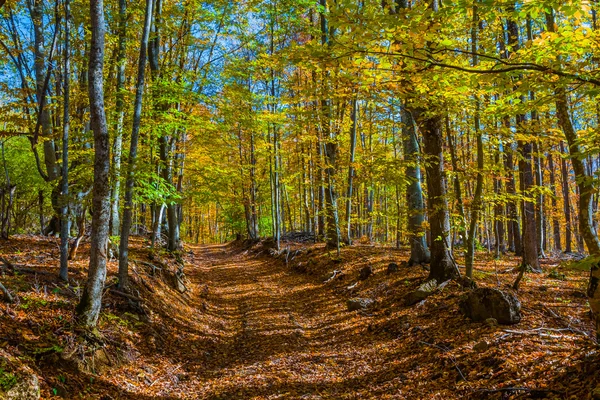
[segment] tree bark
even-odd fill
[[[105,38],[104,8],[103,0],[90,0],[91,42],[89,64],[89,75],[88,90],[90,103],[91,125],[94,136],[94,169],[93,210],[91,238],[90,259],[88,277],[77,311],[80,323],[89,328],[93,328],[96,324],[99,316],[106,273],[107,253],[107,248],[109,233],[110,203],[110,187],[109,183],[110,161],[110,150],[104,103],[103,76]]]
[[[431,256],[426,239],[424,226],[425,218],[424,212],[425,206],[423,198],[420,160],[419,156],[420,152],[416,129],[412,114],[404,107],[401,111],[403,139],[404,160],[406,164],[405,174],[409,181],[406,191],[406,202],[408,217],[407,235],[410,243],[410,255],[408,265],[415,265],[430,262]]]
[[[534,186],[534,179],[532,168],[532,141],[518,140],[518,150],[520,157],[518,162],[521,188],[522,194],[524,197],[522,205],[523,236],[522,237],[523,252],[522,261],[522,273],[528,267],[537,272],[541,271],[538,256],[537,237],[537,233],[535,217],[535,206],[533,202],[527,198],[529,190]],[[519,39],[519,27],[512,16],[507,19],[508,42],[512,52],[517,52],[520,46]],[[516,130],[522,130],[526,121],[525,115],[519,114],[516,117]],[[515,8],[514,3],[506,8],[511,13],[515,13]],[[515,289],[518,288],[520,278],[517,278],[514,285]],[[525,101],[524,96],[521,96],[521,104]]]
[[[443,159],[442,117],[437,115],[426,115],[423,109],[413,109],[412,114],[423,136],[426,178],[428,193],[428,210],[431,238],[431,255],[429,281],[433,279],[440,283],[461,276],[452,255],[449,244],[449,238],[450,226],[448,206],[446,196],[446,186]]]
[[[136,88],[136,96],[134,106],[134,110],[132,130],[128,160],[127,177],[125,188],[125,203],[124,207],[119,248],[119,289],[123,290],[127,286],[128,274],[128,248],[129,238],[133,217],[133,196],[135,180],[135,174],[137,159],[137,150],[139,138],[143,97],[145,81],[145,70],[147,58],[147,50],[152,18],[153,0],[146,0],[146,5],[144,25],[141,39]]]
[[[561,242],[561,238],[560,223],[557,217],[558,210],[557,201],[556,183],[555,172],[555,168],[553,158],[553,154],[549,152],[548,159],[550,179],[550,185],[552,194],[551,199],[552,215],[553,237],[553,249],[558,251],[562,250]]]
[[[480,120],[480,101],[478,96],[475,96],[476,107],[474,116],[473,125],[476,137],[477,147],[477,171],[476,186],[472,204],[471,217],[469,228],[467,236],[465,260],[466,276],[472,279],[473,275],[473,268],[475,252],[475,237],[480,215],[482,211],[483,174],[484,162],[483,135],[481,131]],[[478,32],[479,20],[477,6],[473,5],[473,18],[471,32],[471,37],[473,57],[472,62],[473,66],[477,66],[479,62],[477,57],[478,45]],[[488,249],[491,241],[488,238]]]
[[[348,244],[352,244],[351,220],[352,210],[353,182],[355,170],[354,168],[357,132],[358,105],[356,95],[352,100],[352,106],[351,119],[352,123],[350,135],[350,153],[348,175],[348,183],[346,203],[346,220]]]
[[[119,235],[120,229],[120,225],[119,208],[121,183],[120,185],[122,150],[122,141],[124,118],[124,96],[126,53],[125,52],[126,30],[126,0],[119,0],[119,23],[118,28],[119,36],[118,40],[117,57],[116,96],[116,102],[115,106],[116,110],[115,139],[113,145],[113,180],[111,200],[111,214],[110,229],[113,236]]]
[[[69,169],[68,160],[69,128],[70,120],[69,116],[70,108],[70,59],[69,55],[70,49],[70,38],[69,21],[70,17],[69,0],[65,0],[64,7],[65,18],[64,23],[65,36],[63,49],[64,53],[63,100],[63,126],[62,149],[62,159],[61,204],[60,255],[60,266],[59,277],[68,282],[69,234],[69,215],[68,211],[69,199]]]
[[[566,158],[566,151],[563,142],[560,143],[561,165],[561,186],[562,190],[565,219],[565,253],[572,253],[572,221],[570,199],[569,176]]]
[[[43,4],[43,0],[33,0],[33,4],[30,10],[33,24],[34,36],[34,67],[36,86],[36,92],[38,111],[38,123],[42,131],[42,136],[47,138],[52,136],[52,126],[49,111],[45,104],[47,96],[46,93],[48,89],[49,70],[45,72],[46,56],[44,46],[44,38],[43,17],[44,13]],[[44,140],[43,148],[46,171],[46,179],[49,181],[54,181],[61,175],[57,161],[56,153],[53,139]],[[35,138],[33,145],[35,146],[37,138]],[[58,23],[54,29],[58,29]],[[47,61],[52,63],[52,59]],[[50,53],[52,53],[53,46]]]

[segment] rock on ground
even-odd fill
[[[387,272],[389,274],[395,273],[398,271],[399,267],[396,263],[393,262],[388,265]]]
[[[406,305],[413,305],[425,299],[431,295],[437,290],[438,286],[437,282],[435,279],[428,281],[419,286],[417,290],[410,292],[406,295],[405,300]]]
[[[18,381],[11,389],[6,392],[6,400],[35,400],[40,399],[40,390],[38,377],[34,374],[28,374],[20,376]]]
[[[347,305],[348,311],[366,310],[374,304],[374,300],[373,299],[365,298],[352,298],[347,301]]]
[[[361,269],[359,273],[359,279],[361,280],[365,280],[369,278],[373,273],[373,270],[371,266],[366,266]]]
[[[496,319],[499,324],[515,324],[521,321],[521,305],[516,296],[511,293],[492,288],[480,288],[470,292],[460,301],[459,305],[461,313],[474,321],[484,321],[490,318]]]
[[[489,345],[486,341],[482,341],[473,346],[473,350],[476,352],[481,353],[487,351],[489,347]]]

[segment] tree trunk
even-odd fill
[[[123,289],[127,286],[128,274],[128,245],[132,222],[133,202],[133,195],[135,179],[135,174],[141,117],[142,105],[145,80],[145,69],[147,58],[147,50],[152,17],[153,0],[146,0],[146,5],[144,25],[141,39],[137,81],[136,86],[136,96],[134,106],[133,122],[128,161],[127,176],[125,191],[125,203],[124,207],[119,248],[119,288]]]
[[[553,240],[554,244],[553,249],[558,251],[562,250],[561,244],[561,240],[560,223],[557,217],[558,212],[556,187],[555,168],[553,158],[553,154],[549,152],[548,158],[548,162],[549,166],[551,193],[552,193],[551,200],[552,212]]]
[[[522,204],[522,219],[523,227],[522,244],[523,248],[522,263],[522,273],[528,267],[537,272],[541,271],[538,256],[537,237],[537,233],[535,217],[535,205],[531,200],[524,197]],[[534,184],[534,178],[532,168],[532,142],[518,139],[518,151],[520,156],[518,161],[521,190],[523,196],[527,196]],[[520,46],[519,39],[519,27],[514,19],[511,16],[507,21],[508,43],[512,52],[517,52]],[[516,115],[516,127],[517,131],[523,130],[527,118],[522,114]],[[506,8],[511,13],[515,13],[515,8],[514,3]],[[520,279],[518,277],[513,287],[517,290]],[[525,103],[525,97],[521,95],[521,104]]]
[[[81,323],[88,328],[92,328],[96,325],[100,311],[106,271],[108,238],[109,234],[110,200],[109,174],[110,170],[110,150],[104,103],[103,80],[103,72],[105,37],[104,14],[103,0],[90,0],[91,44],[89,63],[89,79],[88,88],[90,104],[91,125],[94,135],[94,151],[95,155],[94,168],[93,211],[89,270],[88,277],[77,311]]]
[[[350,143],[350,154],[348,174],[348,185],[346,203],[346,216],[347,234],[348,244],[352,244],[351,222],[352,208],[353,180],[355,171],[354,167],[357,132],[358,104],[355,96],[352,100],[352,104],[351,121],[352,121]]]
[[[65,0],[64,7],[65,18],[64,25],[65,33],[64,46],[63,50],[64,52],[63,101],[63,126],[62,149],[62,159],[61,204],[60,257],[60,266],[59,277],[65,281],[68,281],[69,215],[68,211],[69,199],[69,166],[68,161],[69,125],[70,121],[69,117],[70,107],[70,59],[69,55],[70,49],[70,40],[69,21],[70,17],[69,0]]]
[[[431,255],[426,241],[424,225],[425,220],[424,211],[425,208],[421,183],[421,169],[419,155],[419,147],[416,129],[412,114],[404,107],[401,111],[403,139],[404,160],[406,164],[405,174],[409,181],[406,191],[406,204],[408,215],[407,235],[409,239],[411,250],[408,265],[414,265],[430,262]]]
[[[325,169],[326,186],[325,195],[326,235],[326,246],[329,248],[336,248],[338,256],[340,252],[340,233],[337,203],[337,194],[335,188],[335,180],[337,169],[338,146],[331,128],[331,102],[329,98],[328,75],[325,71],[323,74],[321,107],[322,115],[322,122],[321,126],[324,140],[323,153],[326,164]],[[329,46],[330,32],[326,15],[327,9],[327,0],[320,0],[322,11],[320,15],[322,42],[322,46]]]
[[[476,137],[477,147],[477,170],[476,187],[473,199],[470,224],[467,237],[465,258],[466,276],[472,279],[473,275],[473,267],[475,251],[475,238],[480,215],[482,211],[483,174],[484,160],[483,137],[480,125],[480,101],[478,97],[475,97],[476,107],[474,117],[474,129]],[[472,62],[473,66],[478,66],[478,59],[477,55],[478,47],[477,43],[479,19],[477,10],[477,6],[473,6],[473,19],[471,31],[471,37],[473,57]],[[488,250],[490,245],[490,240],[488,237]]]
[[[120,181],[121,169],[122,147],[122,139],[124,119],[124,94],[126,54],[125,48],[126,34],[126,0],[119,0],[119,23],[118,28],[119,36],[118,40],[117,57],[116,97],[116,121],[115,128],[116,134],[113,146],[113,181],[111,201],[111,221],[110,223],[111,235],[115,236],[119,235],[120,229],[119,207],[120,197]]]
[[[565,253],[572,253],[572,223],[570,199],[569,176],[566,159],[563,155],[566,153],[563,142],[560,143],[561,165],[561,177],[563,201],[565,217]]]
[[[434,279],[439,283],[461,276],[452,255],[449,244],[449,237],[450,227],[448,206],[446,196],[446,188],[443,158],[442,117],[434,115],[425,115],[425,110],[419,109],[411,111],[423,137],[423,147],[426,164],[425,168],[428,193],[428,210],[431,238],[431,257],[429,279]]]
[[[44,46],[44,41],[43,18],[44,14],[43,5],[43,0],[33,0],[33,5],[30,10],[33,24],[34,36],[34,69],[36,85],[36,92],[38,111],[38,123],[41,128],[43,136],[47,138],[52,137],[52,126],[48,107],[45,106],[46,93],[48,89],[49,71],[45,71],[46,56]],[[57,161],[55,148],[53,139],[44,140],[43,148],[46,171],[46,179],[49,181],[54,181],[61,175]],[[54,28],[58,29],[58,25]],[[53,61],[49,60],[50,64]]]
[[[454,174],[453,181],[453,185],[456,203],[456,210],[460,219],[457,230],[461,241],[466,240],[466,221],[462,191],[459,175],[458,158],[456,154],[456,141],[451,130],[449,116],[445,118],[446,131],[448,146],[450,153],[451,163]],[[450,245],[454,246],[454,240],[452,240]]]
[[[506,249],[505,240],[505,220],[503,204],[497,199],[494,208],[494,230],[496,238],[496,244],[495,248],[496,252],[495,257],[500,259],[500,255],[505,253]],[[494,193],[498,198],[503,192],[502,183],[503,179],[495,175],[494,180]],[[502,150],[502,145],[500,142],[495,158],[496,164],[499,168],[501,166],[500,160],[504,158]]]

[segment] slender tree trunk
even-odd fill
[[[466,241],[466,220],[463,197],[459,175],[458,158],[456,152],[456,140],[453,136],[450,124],[450,120],[448,116],[445,117],[446,132],[452,167],[454,173],[453,182],[456,204],[456,210],[460,219],[457,229],[461,241]],[[454,238],[450,244],[454,247]]]
[[[561,241],[560,223],[557,217],[558,212],[556,187],[555,168],[553,158],[553,154],[550,152],[548,156],[549,171],[550,177],[549,176],[550,182],[552,197],[551,195],[552,218],[554,250],[560,251],[562,250]]]
[[[475,100],[476,106],[473,123],[477,145],[477,170],[476,187],[473,199],[470,223],[467,238],[465,260],[466,276],[472,279],[473,275],[473,267],[475,251],[475,237],[480,216],[482,212],[483,173],[484,163],[483,135],[481,131],[480,122],[480,99],[476,96]],[[478,33],[479,19],[477,6],[473,5],[473,19],[471,31],[471,37],[473,57],[472,62],[473,66],[477,66],[479,62],[477,54],[478,48]],[[488,250],[490,245],[490,240],[488,237]]]
[[[120,229],[119,207],[120,199],[120,181],[121,169],[122,147],[122,141],[124,118],[124,93],[126,56],[125,52],[126,30],[126,0],[119,0],[119,24],[118,28],[119,36],[118,40],[117,57],[116,97],[116,110],[115,139],[113,145],[113,181],[111,201],[111,235],[115,236],[119,235]]]
[[[354,167],[356,146],[357,130],[358,106],[356,97],[352,99],[352,105],[351,122],[352,120],[350,143],[350,156],[348,174],[348,186],[346,202],[346,220],[348,244],[352,244],[351,222],[352,208],[353,180],[355,171]]]
[[[544,199],[543,192],[539,189],[534,206],[536,230],[536,237],[538,256],[544,258],[545,256],[544,251],[545,235],[544,228],[545,224],[544,215],[544,206],[543,208]],[[532,156],[533,160],[533,172],[535,176],[535,184],[541,188],[543,184],[543,177],[540,165],[540,152],[538,146],[538,142],[533,143],[533,152]],[[527,38],[531,43],[534,39],[532,25],[532,19],[527,15],[526,24]],[[539,125],[539,117],[537,112],[535,109],[530,112],[532,124],[534,126]],[[535,91],[529,91],[529,101],[535,101]]]
[[[257,163],[255,151],[254,137],[254,133],[252,131],[250,134],[250,197],[251,225],[252,229],[251,230],[253,239],[258,239],[260,235],[259,228],[259,221],[257,207],[257,195],[256,170],[256,163]]]
[[[566,158],[566,151],[562,142],[560,143],[561,165],[561,186],[562,190],[565,219],[565,253],[572,253],[572,231],[573,233],[572,223],[570,199],[569,176]]]
[[[133,195],[134,189],[137,158],[137,152],[139,137],[145,77],[145,69],[147,58],[147,50],[152,18],[153,0],[146,0],[146,5],[144,25],[141,39],[137,81],[132,130],[128,160],[127,177],[125,188],[125,203],[124,207],[119,248],[119,288],[123,289],[127,286],[128,274],[128,249],[129,237],[133,218]]]
[[[536,218],[537,236],[538,254],[540,258],[545,258],[545,220],[544,195],[539,189],[536,197],[535,210]],[[543,176],[539,146],[536,142],[534,145],[534,152],[533,156],[534,160],[535,184],[540,188],[544,186]]]
[[[503,181],[500,177],[496,176],[494,178],[494,192],[497,198],[494,208],[494,228],[496,239],[496,244],[495,248],[496,252],[495,257],[500,259],[500,255],[505,253],[506,249],[505,240],[505,220],[503,204],[499,201],[498,197],[503,193],[502,182]],[[504,165],[500,160],[504,158],[502,150],[502,142],[500,142],[495,157],[495,161],[498,168]]]
[[[45,223],[44,202],[44,194],[43,190],[39,190],[38,193],[38,210],[39,218],[40,230],[40,234],[44,234],[45,227]]]
[[[65,20],[64,21],[64,52],[63,101],[63,125],[62,148],[62,170],[61,193],[61,205],[60,258],[60,266],[59,277],[65,281],[68,281],[69,235],[69,175],[68,155],[69,143],[69,128],[70,120],[69,116],[70,108],[70,59],[69,55],[70,49],[70,36],[69,21],[70,17],[69,0],[65,0],[64,7]]]
[[[34,67],[36,86],[37,105],[40,112],[38,116],[39,124],[41,127],[42,135],[46,138],[52,137],[52,128],[49,110],[45,105],[46,93],[48,89],[48,79],[50,78],[45,70],[46,56],[44,46],[44,38],[43,19],[44,13],[43,4],[43,0],[33,0],[31,11],[31,16],[33,24],[34,38]],[[44,141],[43,147],[47,181],[54,181],[61,175],[57,161],[54,141],[51,139]],[[59,28],[58,24],[55,28]]]
[[[106,273],[107,253],[107,248],[109,232],[110,204],[110,187],[109,183],[110,161],[110,149],[104,104],[103,73],[105,38],[104,9],[103,0],[90,0],[91,44],[89,64],[89,79],[88,88],[90,104],[91,124],[94,135],[94,150],[95,154],[94,169],[93,209],[90,256],[88,279],[83,291],[77,310],[80,322],[86,327],[91,328],[95,326],[99,316]]]

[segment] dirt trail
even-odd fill
[[[220,318],[220,334],[216,335],[208,347],[205,342],[193,347],[201,352],[197,358],[188,356],[187,373],[189,381],[178,384],[178,392],[185,386],[186,397],[233,399],[231,398],[340,398],[347,395],[347,384],[353,386],[372,369],[368,357],[377,349],[365,349],[352,345],[354,334],[351,322],[356,316],[346,312],[343,300],[320,284],[312,283],[306,278],[289,272],[269,259],[257,259],[224,246],[195,247],[194,266],[187,267],[187,276],[193,289],[192,302],[200,319],[204,313]],[[205,303],[196,296],[203,291],[203,285],[209,285]],[[209,304],[207,309],[201,304]]]

